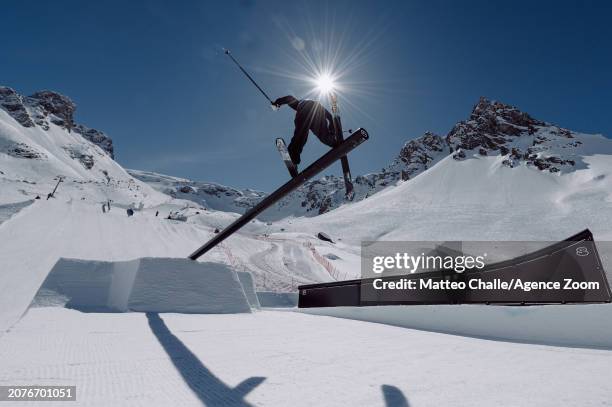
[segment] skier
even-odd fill
[[[307,99],[299,100],[293,96],[290,95],[278,98],[272,103],[277,109],[286,104],[296,111],[294,122],[295,128],[293,137],[287,149],[292,160],[296,167],[301,161],[300,156],[308,137],[309,131],[312,131],[319,140],[327,146],[334,147],[338,144],[338,137],[336,136],[333,118],[330,112],[325,109],[319,102]]]

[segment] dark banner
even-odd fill
[[[362,249],[362,279],[340,282],[300,286],[299,307],[309,307],[408,304],[451,304],[474,303],[525,304],[601,302],[611,302],[611,292],[599,254],[591,233],[586,230],[566,240],[550,244],[543,242],[364,242]],[[537,246],[544,247],[504,260],[499,260]]]

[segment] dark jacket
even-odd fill
[[[323,107],[319,102],[307,99],[299,100],[294,97],[289,95],[278,99],[273,104],[280,106],[287,104],[297,112],[294,121],[296,134],[311,131],[326,145],[333,146],[335,141],[333,117],[330,112]]]
[[[337,143],[337,139],[335,132],[333,116],[317,101],[307,99],[299,100],[291,95],[276,99],[273,104],[279,107],[286,104],[296,111],[295,120],[294,119],[295,128],[293,137],[288,147],[288,151],[293,162],[298,165],[301,161],[300,157],[304,146],[307,142],[309,131],[313,132],[321,142],[333,148]]]

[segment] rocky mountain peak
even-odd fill
[[[28,97],[28,98],[32,106],[40,106],[48,115],[52,115],[56,116],[51,120],[56,124],[70,129],[74,124],[73,117],[76,107],[75,103],[69,98],[56,92],[47,90],[43,90],[35,93]]]
[[[474,107],[470,115],[470,119],[479,122],[485,122],[489,121],[496,122],[503,121],[511,125],[520,127],[539,126],[545,125],[545,122],[540,121],[533,118],[528,114],[519,110],[516,107],[496,101],[492,101],[484,97],[480,97],[479,101]]]
[[[500,163],[506,167],[500,171],[509,171],[517,165],[551,173],[569,172],[587,165],[581,161],[583,140],[580,134],[534,118],[513,106],[481,97],[465,120],[459,122],[444,136],[429,132],[406,142],[392,162],[379,171],[354,177],[355,202],[366,199],[381,190],[402,180],[412,179],[450,156],[458,161],[478,159],[484,156],[494,156],[500,158],[491,160],[491,165],[498,167]],[[298,216],[314,216],[327,212],[344,204],[344,182],[342,177],[332,175],[310,180],[297,190],[277,203],[276,210],[266,212],[265,219],[276,220],[289,215]],[[244,211],[264,197],[265,193],[245,194],[227,187],[213,186],[186,180],[169,179],[163,183],[157,180],[165,176],[153,175],[153,182],[142,171],[131,174],[166,193],[214,208],[217,201],[234,211]]]
[[[567,139],[574,139],[574,133],[568,130],[537,119],[513,106],[481,97],[479,101],[474,107],[468,120],[458,122],[446,136],[446,141],[450,148],[454,159],[461,160],[468,158],[466,151],[475,150],[480,155],[500,155],[504,157],[503,164],[512,168],[523,162],[540,170],[546,170],[553,173],[571,169],[577,164],[573,152],[582,142]]]
[[[472,150],[477,148],[485,152],[498,151],[503,146],[517,137],[525,135],[532,135],[537,131],[537,127],[545,126],[546,123],[535,119],[513,106],[481,97],[479,101],[474,107],[468,120],[458,122],[451,130],[446,137],[446,141],[453,150]]]
[[[2,108],[18,122],[25,127],[34,127],[35,125],[30,116],[24,104],[24,98],[10,87],[0,86],[0,108]]]
[[[511,168],[521,165],[527,165],[535,169],[552,173],[572,171],[576,166],[581,165],[575,151],[582,143],[574,138],[574,133],[568,130],[537,119],[513,106],[481,97],[471,111],[467,119],[459,122],[444,136],[427,131],[422,136],[407,141],[392,162],[380,171],[356,177],[354,181],[355,191],[355,201],[365,199],[399,180],[408,180],[417,176],[450,155],[457,161],[472,159],[479,156],[502,156],[502,165]],[[344,183],[341,177],[329,176],[316,180],[309,181],[297,191],[279,203],[278,207],[289,206],[297,204],[306,216],[324,213],[343,204]]]
[[[379,172],[356,177],[355,182],[356,200],[364,199],[399,180],[407,180],[415,177],[450,155],[457,161],[470,159],[479,156],[502,156],[502,165],[512,168],[522,164],[538,170],[554,173],[571,171],[581,164],[577,152],[583,142],[575,138],[576,134],[564,128],[539,120],[511,105],[481,97],[474,106],[468,118],[455,124],[445,137],[427,131],[421,136],[405,143],[394,160]],[[325,179],[307,182],[292,199],[302,199],[301,207],[306,208],[313,213],[323,213],[342,204],[343,180],[338,177],[326,177]]]
[[[389,167],[384,170],[390,174],[399,172],[400,178],[405,180],[408,179],[417,173],[430,167],[439,155],[448,153],[448,146],[444,138],[432,132],[428,131],[421,137],[406,142],[395,159]]]
[[[74,131],[87,140],[99,146],[112,158],[114,158],[114,149],[112,139],[101,131],[75,123],[74,116],[76,109],[76,104],[68,97],[56,92],[48,90],[39,91],[29,96],[22,96],[10,87],[0,86],[0,108],[3,109],[24,127],[39,127],[46,131],[50,129],[50,123],[64,128],[69,132]]]

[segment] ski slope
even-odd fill
[[[596,241],[612,240],[612,154],[594,154],[584,158],[588,167],[568,174],[554,175],[525,166],[510,169],[502,165],[502,157],[484,157],[475,155],[470,159],[457,162],[450,156],[411,180],[399,183],[355,204],[347,204],[331,212],[309,219],[297,218],[278,223],[289,231],[313,232],[323,230],[347,243],[356,246],[362,241],[385,240],[561,240],[586,228],[593,231]]]
[[[214,228],[232,222],[239,215],[207,211],[184,222],[169,220],[154,214],[159,210],[167,214],[169,210],[176,210],[180,206],[167,204],[136,212],[133,217],[128,217],[124,208],[112,207],[110,212],[102,213],[101,206],[86,201],[57,199],[35,200],[33,204],[24,208],[0,225],[0,263],[2,267],[0,278],[0,291],[4,293],[0,298],[0,334],[14,323],[27,308],[46,277],[60,258],[108,261],[125,261],[143,257],[166,257],[185,258],[194,250],[213,236]],[[317,262],[306,247],[295,241],[283,246],[261,235],[260,229],[266,228],[266,224],[256,223],[250,225],[199,260],[224,264],[237,271],[250,271],[259,290],[286,291],[308,282],[330,281],[331,277],[321,264]]]
[[[608,375],[611,351],[550,346],[558,345],[608,348],[610,305],[574,306],[561,317],[554,312],[565,308],[530,309],[411,307],[321,311],[344,319],[286,311],[249,312],[257,300],[242,297],[236,280],[213,281],[194,264],[175,268],[193,251],[263,195],[255,191],[234,191],[222,186],[139,172],[154,188],[134,178],[97,145],[51,121],[47,128],[22,126],[0,108],[0,165],[0,384],[54,384],[77,385],[78,402],[65,405],[107,406],[112,405],[327,405],[331,406],[490,405],[606,405],[612,400],[612,386]],[[284,219],[266,223],[254,220],[202,258],[229,277],[235,271],[250,271],[258,291],[290,291],[300,284],[358,277],[360,266],[360,243],[365,240],[561,240],[587,227],[594,233],[606,270],[612,270],[612,226],[612,152],[609,141],[599,136],[577,135],[582,143],[567,153],[563,144],[547,146],[547,150],[577,163],[556,173],[544,172],[519,161],[513,169],[504,164],[502,155],[482,155],[470,150],[462,161],[442,153],[415,177],[392,185],[359,202],[347,204],[323,215],[307,218],[286,217],[305,210],[299,199],[280,205],[274,215]],[[44,281],[47,288],[63,284],[69,278],[73,304],[62,304],[59,297],[39,296],[31,303]],[[118,284],[135,276],[130,266],[143,263],[151,267],[140,284]],[[164,194],[164,189],[171,187],[198,187],[199,195],[186,188],[179,198],[198,196],[194,203]],[[197,296],[206,289],[217,290],[224,301],[206,303]],[[330,193],[336,182],[312,181],[311,187]],[[54,199],[45,199],[61,175],[63,180]],[[243,312],[242,314],[194,315],[177,312]],[[90,290],[99,280],[109,283],[109,290]],[[146,311],[113,313],[98,312],[92,304],[118,311]],[[336,243],[317,240],[318,232],[327,232]],[[414,330],[405,327],[456,333],[462,337]],[[547,346],[503,342],[499,339],[541,343]],[[112,211],[103,214],[102,203],[112,200]],[[570,329],[581,328],[570,335],[559,330],[564,324]],[[125,214],[128,207],[137,209],[131,218]],[[185,221],[166,219],[172,212]],[[493,340],[474,339],[470,336],[486,336]],[[265,301],[281,301],[268,294]],[[66,275],[65,262],[73,264]]]
[[[149,406],[256,406],[521,406],[525,405],[552,406],[566,405],[599,406],[608,404],[612,398],[612,384],[609,379],[611,351],[507,343],[418,331],[385,325],[289,312],[266,311],[249,314],[218,315],[144,314],[93,314],[58,308],[32,308],[0,341],[0,384],[45,384],[77,386],[77,401],[58,405],[103,407],[111,405]]]
[[[132,177],[98,146],[85,139],[81,135],[51,123],[47,131],[38,126],[25,128],[20,125],[4,111],[0,108],[0,189],[4,192],[0,198],[0,204],[7,204],[25,201],[40,196],[43,200],[54,188],[60,176],[65,180],[58,188],[58,196],[70,196],[74,199],[102,202],[110,199],[127,205],[132,204],[137,205],[141,202],[147,206],[168,202],[171,198],[155,190],[146,184]],[[4,150],[14,149],[18,146],[31,152],[40,158],[29,158],[17,157],[10,154],[3,154]]]

